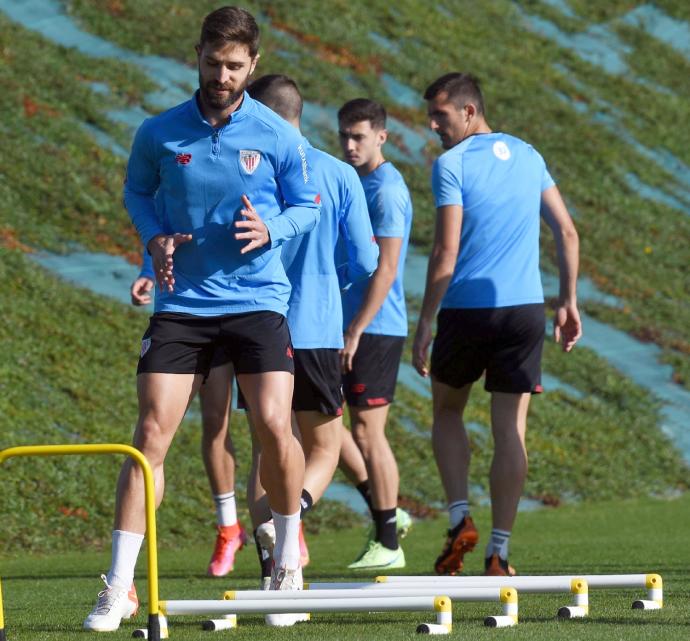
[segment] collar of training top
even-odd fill
[[[240,121],[248,115],[253,110],[255,102],[245,90],[242,101],[238,107],[230,116],[227,123],[224,126]],[[189,102],[194,117],[206,125],[211,126],[205,118],[199,107],[199,90],[197,89],[194,94],[193,98]]]

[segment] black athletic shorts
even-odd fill
[[[294,353],[295,375],[292,407],[293,411],[315,411],[326,415],[337,416],[342,415],[343,397],[339,349],[314,348],[312,349],[295,349]]]
[[[331,416],[341,416],[343,412],[343,398],[339,350],[326,348],[296,349],[294,351],[294,362],[295,372],[292,411],[314,411]],[[242,391],[238,388],[237,408],[246,410],[247,406]]]
[[[353,360],[353,367],[351,371],[343,376],[344,393],[349,406],[368,407],[387,405],[393,402],[400,362],[404,345],[405,338],[398,336],[378,335],[364,333],[361,337],[358,348]]]
[[[544,305],[540,303],[497,308],[461,309],[442,309],[438,315],[436,336],[433,345],[431,360],[431,373],[435,380],[456,388],[475,382],[486,371],[485,389],[490,392],[521,393],[541,392],[541,359],[545,330],[545,318]]]
[[[273,371],[287,371],[294,374],[293,352],[289,330],[285,317],[271,310],[210,317],[205,317],[179,313],[156,313],[150,319],[149,326],[142,339],[140,358],[137,373],[188,373],[203,374],[206,379],[212,365],[233,362],[235,374],[252,374]]]

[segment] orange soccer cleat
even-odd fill
[[[246,533],[238,522],[230,526],[217,526],[218,531],[214,550],[208,567],[207,574],[211,576],[220,577],[224,576],[233,570],[234,565],[235,553],[243,548],[247,540]]]
[[[478,532],[470,516],[465,516],[461,522],[454,528],[448,531],[448,535],[444,548],[435,563],[435,570],[437,574],[446,575],[454,575],[462,571],[463,565],[463,559],[465,554],[473,550],[479,539]]]

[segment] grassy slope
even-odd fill
[[[674,641],[685,636],[690,583],[686,571],[690,558],[684,535],[690,525],[690,497],[668,502],[645,500],[577,506],[522,515],[513,538],[512,558],[521,573],[634,573],[659,572],[664,580],[664,610],[653,612],[630,611],[631,600],[645,596],[642,590],[591,591],[589,620],[556,622],[555,611],[570,600],[566,595],[523,595],[520,600],[520,624],[514,629],[498,631],[482,628],[483,617],[497,613],[496,604],[455,604],[453,637],[493,640],[498,633],[503,638],[536,641],[564,638],[586,641],[603,639]],[[2,563],[8,637],[20,641],[64,641],[74,638],[98,591],[97,573],[107,565],[107,554],[74,554],[41,558],[24,556]],[[312,639],[355,640],[364,638],[387,639],[414,639],[416,624],[434,619],[430,614],[361,614],[351,615],[315,615],[312,622],[292,629],[267,629],[258,617],[240,617],[240,627],[232,632],[233,639]],[[208,550],[188,542],[183,555],[176,549],[161,554],[161,598],[219,598],[222,590],[255,587],[256,563],[253,549],[239,553],[235,573],[227,580],[212,580],[203,576]],[[342,529],[311,540],[312,564],[306,571],[307,580],[359,580],[342,567],[359,550],[364,531]],[[443,521],[428,521],[416,524],[404,545],[409,562],[406,573],[426,574],[442,543]],[[171,639],[200,639],[199,618],[173,619]],[[121,630],[108,636],[114,640],[130,638],[132,629],[146,619],[140,614],[136,624],[126,623]],[[480,573],[481,553],[467,558],[467,573]],[[480,532],[486,537],[489,515],[485,509],[476,512]],[[138,589],[143,601],[146,594],[145,565],[141,558]]]
[[[29,245],[60,251],[76,242],[91,249],[133,255],[137,243],[119,203],[122,162],[100,148],[75,125],[79,120],[94,123],[120,141],[125,133],[103,115],[104,108],[141,102],[150,85],[140,73],[125,64],[91,60],[75,52],[60,49],[0,17],[0,54],[8,64],[1,64],[3,131],[17,153],[0,157],[1,272],[5,318],[0,334],[3,348],[0,446],[41,441],[128,440],[135,417],[133,367],[145,318],[52,278],[25,260],[20,251]],[[529,438],[532,470],[527,493],[546,499],[626,497],[687,487],[685,467],[656,428],[657,412],[650,398],[585,349],[565,359],[550,345],[545,356],[547,369],[589,394],[580,402],[556,392],[534,402]],[[0,469],[0,478],[17,481],[4,500],[9,512],[1,547],[5,551],[41,549],[49,538],[55,547],[71,548],[75,540],[97,546],[107,540],[112,512],[112,489],[119,464],[114,460],[71,460],[59,462],[16,461],[10,473]],[[383,63],[415,86],[424,86],[423,69],[365,43],[369,21],[357,19],[343,3],[343,34],[336,25],[321,25],[317,14],[294,14],[307,33],[321,32],[323,40],[286,39],[276,32],[266,37],[264,70],[285,70],[274,50],[283,48],[304,54],[315,47],[322,56],[305,56],[294,71],[311,98],[328,95],[331,105],[364,91],[386,101],[376,73]],[[200,3],[193,8],[168,2],[149,4],[109,3],[110,12],[88,13],[86,1],[74,4],[94,30],[128,46],[177,55],[211,3]],[[214,522],[198,450],[198,421],[192,420],[184,425],[170,455],[169,498],[160,512],[162,545],[178,546]],[[392,413],[391,437],[401,464],[403,494],[425,503],[441,501],[441,492],[424,431],[430,423],[429,403],[403,388]],[[425,194],[427,168],[409,168],[417,193],[417,241],[425,241],[431,219]],[[485,485],[489,460],[486,434],[474,436],[474,483]],[[386,9],[375,9],[370,20],[381,19],[387,35],[398,36],[414,6],[402,2],[399,15],[384,21]],[[247,436],[242,418],[233,417],[233,430],[240,455],[239,488],[246,471]],[[488,424],[487,397],[477,392],[469,410],[469,419]],[[335,507],[322,506],[311,516],[311,528],[331,524]],[[111,96],[97,99],[86,84],[96,80],[109,84]],[[421,427],[422,435],[410,435],[401,426],[406,417]],[[369,60],[372,65],[357,69],[356,87],[349,80],[356,60]],[[494,19],[503,30],[508,19],[487,14],[476,21]],[[421,122],[421,113],[399,111],[398,116]],[[160,18],[159,38],[152,39],[151,20]],[[525,47],[544,47],[540,41],[525,35]],[[427,34],[416,34],[427,40],[409,46],[431,47]],[[46,66],[56,83],[42,83]],[[533,82],[522,72],[515,77],[531,87]],[[325,44],[328,40],[352,45],[352,49]],[[277,3],[273,21],[280,22],[281,3]],[[492,56],[485,64],[498,65]],[[441,28],[439,38],[449,37]]]
[[[269,15],[273,29],[264,29],[264,55],[261,72],[288,71],[298,80],[308,98],[335,106],[356,95],[367,95],[393,105],[377,75],[385,70],[420,92],[438,73],[459,68],[472,70],[483,79],[493,127],[523,136],[543,152],[561,187],[580,215],[577,221],[581,233],[583,270],[604,290],[622,297],[626,304],[623,312],[592,305],[589,311],[607,321],[646,340],[653,340],[665,348],[664,358],[676,368],[676,380],[690,388],[690,346],[685,328],[690,325],[690,307],[681,303],[688,295],[686,248],[690,232],[689,216],[641,197],[628,187],[623,176],[631,171],[647,184],[663,188],[673,178],[614,134],[561,102],[553,93],[558,90],[595,111],[619,109],[623,125],[642,143],[653,149],[663,147],[690,165],[688,131],[675,125],[690,118],[686,78],[690,75],[690,63],[668,46],[631,29],[615,28],[633,51],[627,59],[635,75],[673,90],[676,95],[660,97],[654,86],[642,87],[626,76],[613,77],[584,62],[574,54],[526,30],[513,4],[505,1],[484,5],[479,12],[474,4],[458,0],[442,4],[458,16],[456,21],[414,0],[399,1],[395,6],[361,1],[330,3],[339,20],[331,20],[332,13],[315,10],[314,3],[250,2],[248,8]],[[201,17],[216,4],[204,0],[192,7],[178,0],[146,4],[127,0],[109,3],[110,13],[94,0],[70,0],[69,9],[94,31],[129,48],[160,53],[194,64],[193,50],[185,44],[196,35]],[[415,198],[416,217],[412,240],[421,246],[429,245],[432,219],[426,167],[402,166]],[[521,3],[528,11],[545,15],[566,30],[582,31],[591,20],[611,20],[630,11],[630,3],[611,3],[606,10],[575,6],[586,19],[564,19],[560,13],[537,2]],[[424,124],[423,111],[391,106],[391,112],[411,123]],[[688,14],[684,2],[667,0],[659,6],[670,15],[684,20]],[[373,31],[389,39],[403,55],[376,43],[368,35]],[[278,53],[287,52],[294,58],[286,62]],[[552,66],[557,60],[567,71]],[[548,265],[551,249],[544,254]]]

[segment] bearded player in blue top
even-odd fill
[[[279,256],[282,242],[312,229],[319,220],[318,196],[301,136],[273,112],[250,98],[244,90],[258,61],[259,29],[252,15],[242,9],[224,6],[205,17],[197,49],[199,70],[199,89],[192,99],[144,122],[137,132],[127,168],[125,204],[146,249],[150,252],[161,293],[155,300],[155,312],[142,341],[137,380],[140,413],[133,441],[153,467],[158,504],[163,494],[165,456],[188,405],[209,370],[211,356],[217,348],[227,351],[252,416],[264,455],[261,473],[277,531],[271,589],[301,589],[298,542],[300,495],[304,479],[304,455],[291,430],[290,410],[293,382],[292,348],[286,318],[290,286]],[[117,491],[112,564],[96,606],[83,624],[88,630],[115,631],[123,618],[132,617],[138,605],[132,577],[145,529],[143,477],[129,460],[122,468]]]
[[[494,455],[489,476],[493,526],[485,554],[485,575],[506,576],[516,573],[508,561],[509,541],[527,471],[525,435],[530,394],[541,391],[541,356],[544,337],[544,300],[539,269],[540,214],[554,235],[560,274],[560,287],[553,332],[567,353],[581,336],[581,324],[576,301],[576,285],[578,266],[578,235],[559,192],[540,154],[530,145],[511,135],[492,131],[485,118],[484,103],[478,82],[471,74],[453,73],[438,78],[425,92],[431,129],[438,133],[445,152],[435,162],[431,179],[437,213],[435,238],[429,263],[425,293],[413,348],[413,364],[419,373],[432,379],[433,410],[432,445],[448,502],[450,526],[446,543],[434,566],[438,574],[455,574],[462,570],[464,553],[471,551],[479,540],[468,505],[469,442],[462,418],[473,383],[485,373],[485,389],[491,393],[491,424],[494,440]],[[433,318],[440,304],[430,369],[426,358],[432,338]]]

